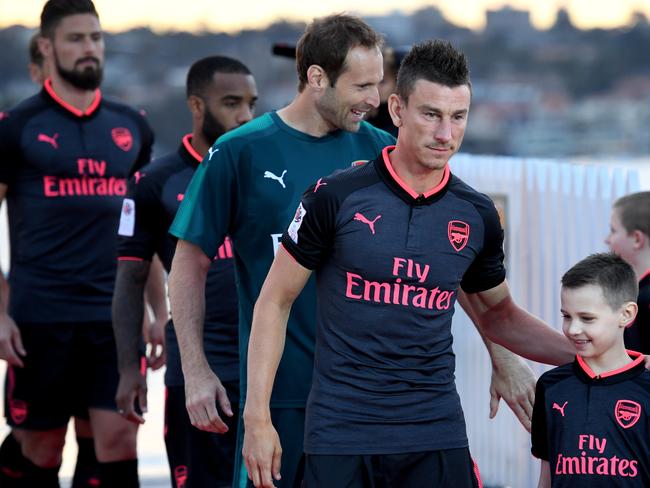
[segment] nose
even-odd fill
[[[451,121],[444,117],[443,117],[440,122],[436,127],[434,135],[435,140],[442,143],[448,143],[452,139],[451,130]]]
[[[604,243],[608,246],[610,246],[610,235],[609,234],[607,235],[606,236],[604,240]]]
[[[568,323],[566,327],[566,329],[568,333],[568,335],[572,336],[576,336],[580,334],[581,332],[581,327],[579,321],[577,320],[566,319]]]
[[[243,109],[239,111],[237,119],[238,124],[241,125],[253,119],[253,110],[250,106],[246,105],[242,108]]]
[[[364,102],[374,108],[378,107],[380,103],[380,97],[379,92],[378,85],[373,85],[370,89],[369,93]]]

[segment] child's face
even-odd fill
[[[623,346],[623,329],[632,322],[627,317],[624,306],[617,310],[613,310],[607,302],[600,287],[596,285],[587,285],[577,288],[562,288],[561,295],[561,311],[563,318],[563,331],[566,336],[574,345],[579,355],[585,358],[600,359],[606,358],[609,351],[614,350],[617,354]]]
[[[629,234],[621,222],[620,213],[618,209],[614,208],[611,213],[610,222],[610,232],[604,241],[609,247],[610,251],[619,256],[626,261],[630,263],[635,249],[635,240],[633,234]]]

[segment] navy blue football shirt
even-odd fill
[[[202,158],[191,145],[191,135],[186,135],[177,151],[154,161],[137,172],[129,182],[127,196],[124,200],[120,222],[118,245],[119,260],[151,260],[154,254],[158,254],[166,270],[170,272],[176,242],[167,232],[184,197],[185,191]],[[232,246],[230,238],[219,247],[208,274],[205,293],[206,305],[204,336],[204,346],[209,364],[222,381],[236,381],[239,377],[238,344],[238,317]],[[172,327],[167,328],[167,366],[165,382],[169,386],[179,386],[183,384],[177,340]]]
[[[579,355],[574,362],[546,372],[538,379],[532,423],[532,454],[549,463],[553,488],[608,488],[614,486],[647,488],[650,484],[650,426],[648,414],[650,410],[650,372],[645,369],[644,356],[637,352],[627,351],[634,360],[619,370],[596,375]]]
[[[141,166],[150,160],[153,135],[142,115],[127,106],[102,99],[100,91],[96,90],[94,102],[84,112],[74,108],[58,97],[47,79],[41,92],[25,101],[0,117],[0,182],[8,185],[7,194],[11,255],[9,314],[17,321],[37,323],[111,321],[111,303],[116,266],[115,237],[122,201],[126,193],[128,176],[133,167]]]
[[[493,202],[452,175],[447,165],[441,184],[426,194],[418,195],[403,182],[390,165],[388,146],[377,160],[319,180],[304,195],[293,220],[282,239],[283,246],[302,266],[316,271],[318,308],[314,379],[307,407],[305,450],[308,454],[389,454],[467,447],[463,414],[454,381],[455,357],[452,348],[451,320],[459,287],[470,293],[494,288],[505,280],[502,245],[503,234]]]

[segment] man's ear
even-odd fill
[[[396,127],[400,127],[402,124],[402,113],[404,108],[406,104],[397,94],[393,93],[389,97],[387,101],[387,105],[389,113],[393,123]]]
[[[322,67],[318,65],[311,65],[307,71],[307,85],[313,88],[318,90],[326,88],[330,85],[327,75]]]
[[[194,95],[190,95],[187,100],[187,105],[193,117],[202,117],[205,109],[205,104],[202,98],[198,96]]]
[[[37,39],[37,43],[40,53],[45,58],[51,57],[53,49],[52,42],[48,37],[40,36]]]

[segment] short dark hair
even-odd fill
[[[251,75],[250,70],[241,62],[235,59],[224,56],[210,56],[197,61],[191,66],[187,76],[186,85],[186,91],[187,97],[193,95],[202,97],[208,85],[213,82],[213,77],[215,73]]]
[[[299,91],[303,89],[307,83],[307,72],[310,66],[317,65],[323,68],[332,87],[334,86],[338,78],[346,69],[345,63],[346,57],[350,49],[359,46],[370,48],[376,47],[381,48],[383,44],[383,38],[360,18],[343,14],[336,14],[317,19],[307,26],[296,47],[296,67],[299,79]]]
[[[71,15],[80,14],[91,14],[100,19],[92,0],[48,0],[44,6],[41,15],[40,31],[42,35],[49,38],[53,37],[54,31],[63,18]]]
[[[595,253],[577,263],[563,275],[561,280],[563,288],[575,289],[590,285],[599,286],[606,301],[612,310],[617,310],[626,302],[632,301],[636,302],[638,294],[638,285],[636,276],[632,267],[620,257],[612,253]]]
[[[638,230],[650,238],[650,191],[644,191],[631,194],[619,198],[614,204],[614,209],[618,210],[621,222],[628,234]]]
[[[414,45],[402,61],[398,72],[396,90],[397,94],[407,103],[416,82],[421,79],[449,87],[468,85],[471,89],[471,84],[467,59],[464,53],[454,47],[450,42],[441,40],[428,40]]]
[[[39,31],[30,38],[29,47],[29,56],[30,62],[42,68],[44,61],[44,59],[38,45],[38,40],[41,36]]]

